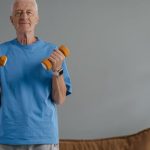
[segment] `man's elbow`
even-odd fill
[[[62,92],[53,92],[53,99],[55,103],[61,105],[65,102],[66,98],[66,93],[67,91],[66,86]]]
[[[65,100],[66,100],[66,96],[62,96],[55,98],[54,96],[54,100],[57,105],[61,105],[64,104]]]

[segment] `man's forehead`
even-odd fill
[[[15,10],[20,9],[35,9],[35,4],[31,1],[27,1],[29,0],[25,1],[17,1],[14,5],[13,9]]]

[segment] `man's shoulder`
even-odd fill
[[[13,43],[14,39],[12,40],[11,40],[0,43],[0,55],[2,55],[6,54],[8,50],[11,46]]]
[[[54,43],[50,41],[43,40],[39,39],[44,43],[44,45],[55,49],[56,47],[57,49],[57,44]]]
[[[10,40],[0,43],[0,47],[4,47],[9,45],[15,40],[13,39],[14,40]]]

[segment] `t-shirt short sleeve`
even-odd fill
[[[66,86],[67,89],[66,96],[70,95],[72,92],[72,85],[69,73],[67,67],[66,61],[65,59],[62,65],[63,71],[64,79]]]

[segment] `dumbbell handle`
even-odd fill
[[[41,64],[42,64],[42,65],[46,70],[50,70],[52,68],[52,64],[50,60],[48,59],[50,58],[47,58],[43,60]],[[59,50],[63,53],[65,57],[68,57],[70,55],[70,51],[66,46],[62,45],[57,49]]]

